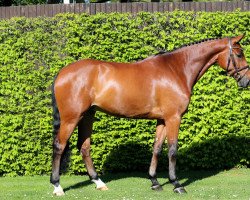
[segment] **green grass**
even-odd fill
[[[163,172],[159,174],[159,180],[163,187],[164,190],[160,192],[152,191],[150,188],[150,182],[147,178],[147,175],[143,173],[137,173],[115,174],[102,176],[103,181],[107,183],[109,190],[107,191],[99,191],[95,190],[95,185],[89,181],[87,176],[61,176],[61,184],[67,194],[62,197],[54,197],[52,194],[53,188],[49,183],[49,176],[19,177],[0,177],[0,200],[25,199],[30,199],[34,200],[43,199],[89,199],[93,200],[97,199],[106,200],[137,200],[144,199],[148,200],[153,199],[161,200],[166,199],[188,199],[192,200],[197,199],[227,199],[250,200],[250,169],[233,169],[228,171],[193,171],[179,172],[180,181],[185,187],[188,193],[184,195],[179,195],[172,192],[173,187],[168,182]]]

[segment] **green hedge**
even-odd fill
[[[115,13],[109,14],[85,15],[64,14],[51,18],[16,18],[0,21],[0,119],[0,175],[21,175],[50,174],[52,149],[51,85],[54,77],[64,65],[83,58],[92,58],[112,61],[129,62],[145,58],[161,50],[170,50],[184,44],[207,38],[215,38],[223,36],[232,36],[245,33],[246,37],[242,41],[248,61],[250,62],[250,46],[249,42],[250,34],[250,13],[239,12],[229,13],[200,13],[175,11],[170,13],[140,13],[136,15]],[[235,81],[231,78],[226,77],[218,67],[214,65],[195,86],[188,113],[183,118],[179,137],[178,168],[186,169],[228,168],[238,166],[249,166],[250,158],[250,133],[249,129],[250,121],[250,95],[249,90],[238,89]],[[92,141],[92,155],[98,172],[143,170],[147,170],[150,162],[156,122],[148,120],[117,119],[97,112]],[[71,139],[72,156],[69,172],[77,174],[86,172],[76,146],[77,133],[74,133]],[[167,150],[165,145],[160,162],[159,169],[167,169]]]

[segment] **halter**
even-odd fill
[[[236,66],[235,57],[234,59],[233,49],[241,49],[242,51],[242,48],[237,47],[233,47],[232,45],[231,38],[229,38],[229,55],[227,64],[226,73],[229,74],[229,75],[234,77],[239,82],[246,74],[250,68],[249,69],[249,65],[245,66],[241,68],[239,68]],[[231,61],[232,61],[234,69],[236,69],[231,73],[229,73],[229,66]],[[244,76],[242,76],[238,73],[242,71],[246,69],[248,70],[242,75]]]

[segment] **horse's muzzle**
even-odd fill
[[[243,76],[245,77],[242,77],[240,81],[238,81],[238,86],[241,87],[245,88],[249,86],[250,86],[250,80],[247,76]]]

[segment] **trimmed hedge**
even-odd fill
[[[219,13],[189,12],[176,11],[169,13],[140,13],[136,15],[115,13],[107,14],[87,15],[61,14],[51,18],[14,18],[0,21],[0,114],[1,118],[0,129],[0,175],[20,175],[49,174],[51,169],[52,141],[52,132],[51,85],[54,77],[62,67],[76,60],[90,58],[121,62],[130,62],[145,58],[161,50],[171,50],[176,47],[205,38],[215,38],[223,36],[233,36],[243,33],[247,34],[242,43],[245,49],[247,59],[250,63],[250,46],[249,42],[250,34],[250,12]],[[238,89],[235,81],[231,78],[226,77],[220,68],[214,65],[195,86],[188,113],[183,117],[179,138],[178,167],[182,169],[213,168],[219,169],[240,166],[249,166],[250,160],[250,133],[249,129],[250,121],[250,95],[249,90]],[[92,155],[98,172],[147,170],[150,162],[156,122],[148,120],[117,119],[97,112],[92,139]],[[77,174],[86,172],[76,146],[77,133],[74,133],[71,139],[72,156],[69,172]],[[165,146],[158,169],[167,169],[167,150]]]

